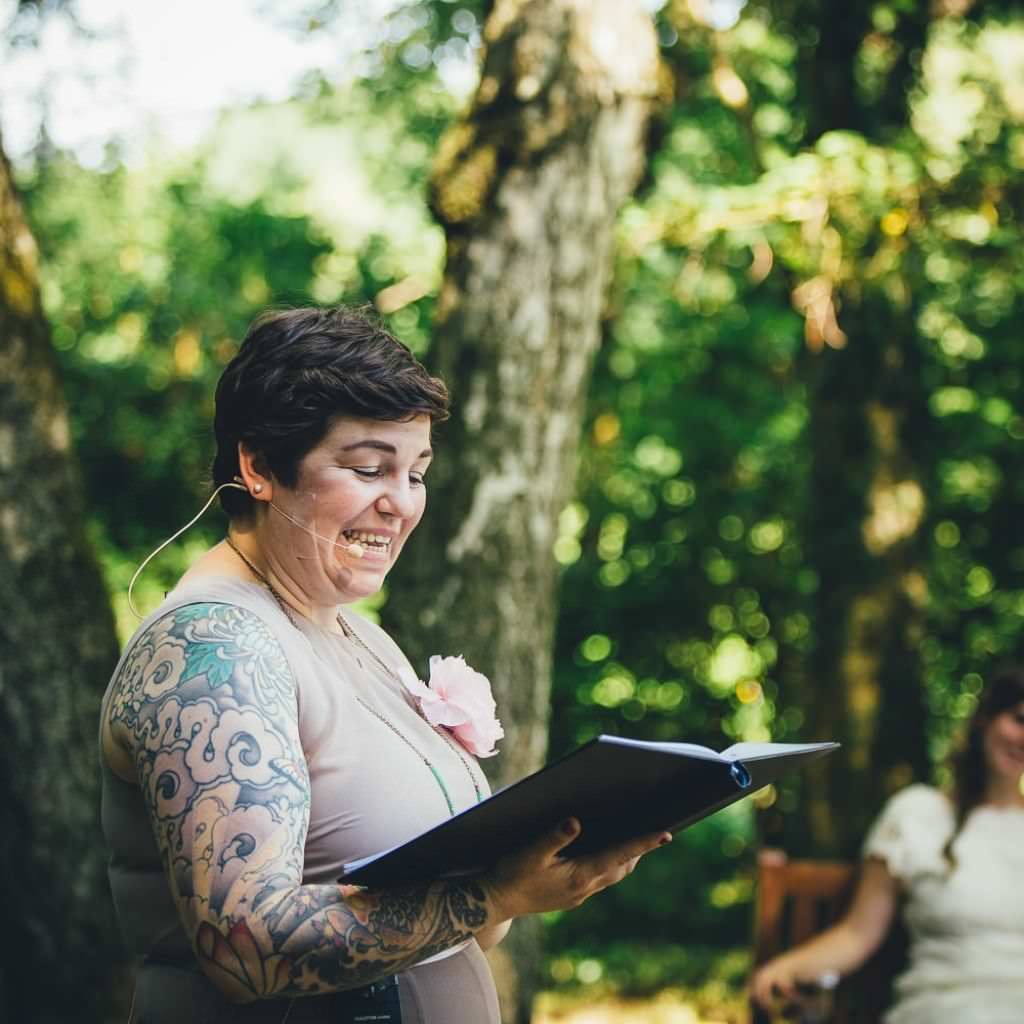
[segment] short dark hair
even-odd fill
[[[261,455],[272,475],[287,487],[296,485],[300,460],[323,439],[335,418],[347,416],[385,421],[405,421],[424,414],[436,423],[448,417],[449,397],[443,381],[430,375],[405,344],[396,339],[366,308],[334,307],[265,312],[252,323],[237,353],[223,371],[216,389],[214,428],[216,449],[211,471],[215,487],[232,481],[239,475],[238,444],[242,442]],[[247,518],[254,504],[250,496],[234,488],[226,488],[219,497],[228,516]]]

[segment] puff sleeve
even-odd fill
[[[953,829],[953,811],[948,799],[938,790],[926,785],[912,785],[896,793],[887,803],[869,831],[862,849],[863,858],[875,857],[884,861],[891,875],[902,883],[922,874],[942,873],[947,869],[941,852]]]

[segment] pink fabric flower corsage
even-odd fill
[[[494,748],[495,742],[505,734],[495,714],[496,707],[488,678],[469,667],[461,656],[442,657],[434,654],[429,660],[430,674],[429,685],[418,679],[407,684],[425,719],[433,726],[445,726],[465,749],[477,758],[493,757],[497,752]]]

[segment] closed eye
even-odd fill
[[[361,478],[367,480],[374,480],[379,478],[383,475],[383,471],[377,467],[350,467],[354,473]],[[422,472],[411,472],[409,476],[410,483],[416,486],[425,486],[425,474]]]

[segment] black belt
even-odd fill
[[[339,1001],[331,1004],[332,1020],[340,1024],[401,1024],[402,1017],[397,977],[393,975],[364,987],[339,993],[333,998]],[[334,1017],[333,1013],[336,1008],[340,1016]],[[312,996],[311,999],[315,1000],[320,997]]]

